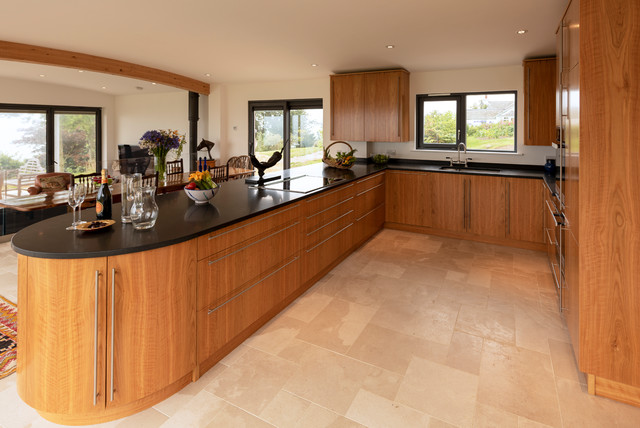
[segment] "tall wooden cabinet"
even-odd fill
[[[555,129],[556,117],[555,113],[556,99],[556,58],[544,58],[542,59],[531,59],[523,61],[524,75],[524,145],[531,145],[550,146],[555,139]]]
[[[385,142],[403,142],[409,140],[409,73],[405,70],[391,70],[387,71],[331,75],[331,140]]]

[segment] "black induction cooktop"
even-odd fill
[[[324,187],[329,186],[344,180],[343,178],[326,178],[317,176],[301,175],[302,176],[288,177],[281,180],[266,183],[260,186],[251,186],[251,187],[270,190],[275,190],[300,193],[308,193]]]

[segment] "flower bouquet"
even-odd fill
[[[155,170],[158,171],[160,180],[165,180],[166,162],[167,154],[172,150],[176,150],[176,158],[180,157],[183,147],[186,143],[185,136],[178,133],[178,130],[153,130],[145,132],[139,142],[139,146],[148,150],[148,153],[154,156],[154,160]]]
[[[217,183],[213,182],[212,178],[208,170],[201,172],[195,172],[190,174],[189,179],[190,183],[185,186],[184,190],[188,197],[196,202],[196,204],[205,204],[215,196],[220,187]]]

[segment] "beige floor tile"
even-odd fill
[[[300,332],[308,324],[295,318],[283,314],[278,316],[268,323],[261,329],[252,336],[243,342],[243,344],[270,354],[276,355],[284,349]]]
[[[354,421],[313,403],[307,409],[302,417],[294,427],[315,428],[363,428],[364,426]]]
[[[528,419],[520,416],[518,418],[518,428],[552,428],[548,425],[544,424],[534,421]]]
[[[384,301],[391,300],[416,305],[428,305],[434,303],[440,291],[442,285],[408,280],[399,280],[392,278],[380,276],[376,276],[371,279],[372,284],[379,290],[377,306],[381,306]]]
[[[511,344],[515,344],[515,317],[506,313],[481,308],[469,305],[463,305],[460,310],[458,316],[455,326],[455,330],[484,338]]]
[[[403,427],[427,427],[429,421],[429,417],[423,413],[401,404],[384,398],[364,390],[359,390],[346,415],[347,417],[364,425],[370,428]]]
[[[553,366],[555,377],[563,378],[577,382],[586,385],[586,376],[578,370],[572,345],[566,342],[549,339],[549,344],[550,354]]]
[[[298,426],[298,421],[304,416],[305,412],[310,406],[310,402],[285,391],[281,390],[276,395],[272,401],[265,407],[259,415],[261,418],[277,427],[293,427]]]
[[[480,380],[478,390],[478,402],[539,422],[556,427],[561,426],[558,398],[556,391],[550,357],[544,354],[507,344],[485,340],[480,370]]]
[[[473,426],[475,428],[493,428],[497,427],[504,428],[518,428],[518,416],[495,407],[479,403],[478,402],[476,409]]]
[[[207,427],[228,404],[222,399],[213,395],[205,390],[202,390],[177,412],[166,421],[161,428],[182,428],[187,427],[196,428]]]
[[[358,337],[366,325],[376,312],[377,308],[363,305],[334,298],[312,321],[302,328],[297,338],[340,353],[346,353]]]
[[[247,351],[251,349],[248,345],[241,344],[231,352],[224,357],[219,363],[221,363],[226,366],[231,366],[243,356]]]
[[[425,266],[418,263],[415,263],[406,268],[400,279],[420,283],[435,285],[440,285],[444,280],[448,272],[446,269],[436,268],[429,266]]]
[[[399,374],[404,375],[413,356],[440,362],[444,361],[448,350],[448,346],[428,341],[415,336],[408,335],[373,324],[369,324],[358,338],[349,351],[347,355],[357,359]]]
[[[463,427],[471,427],[475,411],[478,382],[478,376],[474,375],[423,359],[413,357],[404,380],[396,397],[396,401],[449,423]]]
[[[491,284],[492,273],[491,270],[483,268],[472,267],[465,280],[469,284],[482,287],[489,288]]]
[[[429,423],[428,428],[459,428],[455,425],[453,425],[443,421],[436,418],[431,417]]]
[[[401,278],[405,271],[405,268],[395,263],[386,262],[378,261],[371,261],[365,265],[361,272],[365,272],[369,274],[376,274],[389,277],[396,278]]]
[[[389,287],[385,287],[385,280],[389,280],[397,282],[397,280],[384,277],[374,274],[361,273],[347,280],[336,277],[333,278],[330,286],[335,289],[333,296],[346,301],[373,307],[378,307],[382,301],[384,301],[390,293]]]
[[[465,282],[450,281],[446,281],[441,288],[437,298],[436,303],[447,304],[455,304],[459,306],[464,305],[469,305],[478,306],[482,308],[486,308],[490,292],[489,288],[469,284]]]
[[[362,387],[368,376],[374,373],[377,368],[348,357],[309,344],[301,343],[294,343],[292,352],[286,349],[281,353],[290,356],[295,355],[297,367],[283,389],[302,398],[306,399],[335,412],[343,416],[357,393]]]
[[[289,317],[295,318],[304,322],[309,322],[329,304],[333,300],[330,296],[320,293],[307,292],[299,298],[284,311],[283,314]]]
[[[272,428],[274,426],[243,410],[232,405],[227,405],[218,412],[215,417],[206,427],[211,428],[229,427],[238,428]]]
[[[482,351],[483,339],[479,337],[468,334],[458,331],[454,331],[445,361],[445,364],[450,367],[476,375],[480,374],[479,373]]]
[[[273,399],[284,384],[288,381],[295,369],[294,364],[282,358],[268,354],[258,350],[250,349],[234,364],[225,370],[206,386],[205,390],[253,414],[259,414]]]
[[[553,312],[539,309],[539,308],[518,303],[516,305],[516,345],[525,348],[544,353],[549,353],[549,348],[548,339],[554,339],[567,342],[570,340],[566,326],[559,312]]]
[[[362,389],[373,393],[377,395],[391,400],[395,399],[397,393],[404,378],[402,375],[382,368],[375,367],[366,377],[362,385]]]
[[[457,316],[457,309],[454,309],[449,306],[440,304],[425,304],[415,305],[411,303],[406,303],[394,301],[388,301],[383,303],[372,319],[370,323],[412,336],[420,337],[427,340],[445,345],[449,344],[454,328]]]

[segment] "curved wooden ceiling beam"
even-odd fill
[[[49,48],[0,40],[0,59],[59,66],[105,73],[120,76],[134,78],[159,83],[205,95],[210,95],[210,84],[187,77],[157,69],[122,61],[70,51]]]

